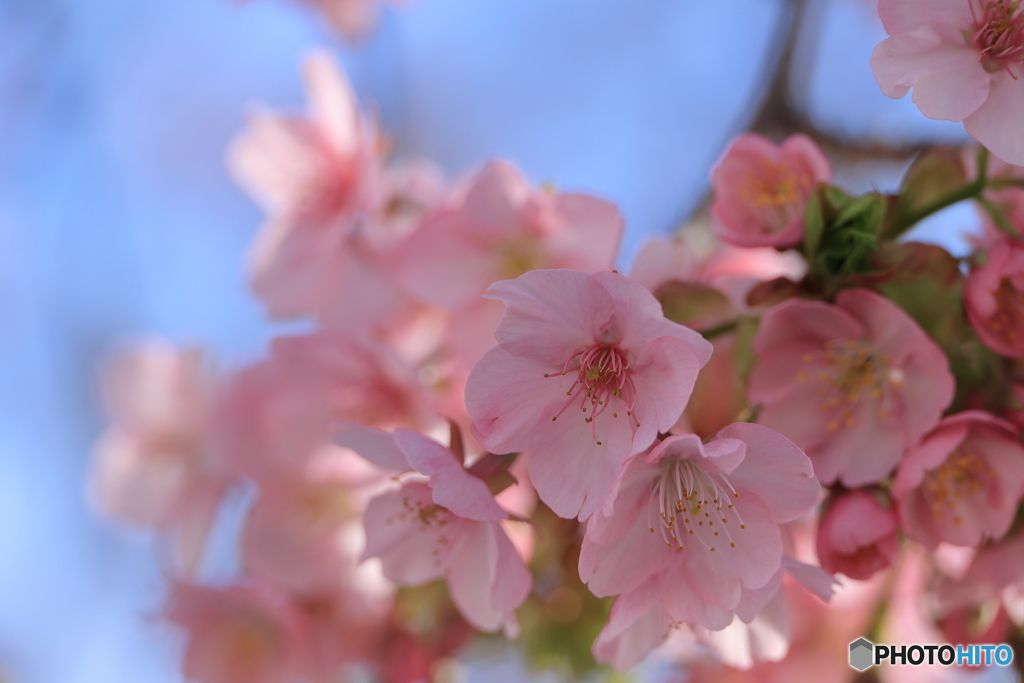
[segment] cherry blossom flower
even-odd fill
[[[782,587],[784,578],[797,581],[825,602],[832,600],[833,578],[819,568],[784,557],[783,566],[764,587],[753,590],[743,589],[741,598],[735,609],[735,619],[731,616],[714,630],[691,624],[696,641],[711,648],[720,660],[743,670],[759,662],[775,662],[785,657],[789,646],[789,611]],[[619,597],[613,605],[608,622],[593,644],[594,658],[623,671],[638,663],[654,648],[663,643],[672,630],[682,628],[684,624],[675,620],[669,607],[663,600],[664,583],[653,577],[633,590]]]
[[[242,535],[242,565],[247,576],[287,590],[293,595],[314,598],[325,594],[344,601],[344,610],[352,614],[378,612],[390,601],[391,588],[374,565],[358,563],[358,556],[365,542],[360,516],[372,494],[385,485],[384,478],[370,465],[350,451],[338,448],[321,448],[290,476],[280,472],[260,479],[258,497],[249,514]]]
[[[934,425],[953,398],[954,383],[945,354],[908,315],[888,300],[866,289],[841,291],[834,303],[790,299],[766,311],[752,345],[758,359],[751,376],[747,395],[752,403],[761,404],[759,422],[788,436],[811,456],[817,476],[825,483],[839,481],[852,488],[877,481],[889,474],[905,449],[913,446]]]
[[[712,172],[712,182],[715,199],[711,209],[715,233],[724,241],[739,247],[789,247],[803,240],[803,217],[807,200],[817,183],[831,183],[832,175],[829,163],[817,146],[806,136],[799,134],[791,135],[780,146],[755,133],[747,133],[735,140]]]
[[[615,205],[588,194],[558,192],[549,186],[534,189],[515,167],[504,161],[492,161],[464,182],[459,192],[419,226],[396,252],[393,269],[410,294],[452,312],[450,339],[462,355],[469,369],[495,344],[494,331],[503,311],[501,303],[481,298],[493,281],[514,278],[530,270],[560,268],[592,272],[613,269],[623,229],[623,219]]]
[[[185,583],[175,583],[166,612],[167,618],[187,630],[188,634],[183,671],[187,678],[198,683],[304,683],[319,676],[312,647],[310,628],[300,611],[283,595],[265,586],[237,586],[224,589],[209,588]]]
[[[944,613],[966,613],[976,617],[979,613],[987,613],[994,624],[997,620],[995,612],[1003,612],[1017,627],[1024,624],[1024,534],[1017,533],[1007,537],[998,542],[984,545],[977,552],[963,575],[958,577],[943,577],[934,591],[939,610]],[[1003,638],[1003,633],[995,634],[997,640]],[[974,642],[996,642],[996,640],[978,640]]]
[[[817,549],[819,561],[824,570],[831,573],[842,573],[853,579],[866,580],[882,569],[892,566],[898,554],[898,535],[899,529],[895,509],[883,507],[874,494],[865,490],[857,490],[842,493],[826,507],[819,524],[817,538]]]
[[[270,481],[302,471],[305,463],[329,443],[335,421],[342,420],[388,429],[400,426],[427,427],[436,423],[437,395],[428,387],[424,386],[415,369],[402,362],[383,345],[353,338],[339,331],[320,331],[310,335],[276,338],[272,344],[270,359],[250,367],[238,375],[230,385],[225,414],[226,449],[236,467],[258,481]]]
[[[714,631],[728,626],[735,612],[748,623],[778,588],[783,564],[783,540],[779,525],[806,515],[817,503],[821,487],[812,474],[810,461],[795,444],[764,426],[735,422],[704,444],[695,435],[669,436],[646,455],[632,460],[624,476],[612,517],[596,515],[590,518],[579,561],[580,576],[597,597],[622,593],[620,612],[641,614],[656,602],[665,611],[649,625],[666,622],[698,624]]]
[[[466,404],[473,421],[472,432],[487,450],[496,453],[529,451],[530,477],[541,499],[559,516],[585,519],[601,508],[609,514],[617,482],[629,457],[648,448],[658,433],[673,426],[686,404],[699,368],[709,360],[711,345],[692,330],[664,319],[659,302],[644,288],[616,273],[587,274],[568,270],[531,271],[514,280],[494,283],[488,296],[504,301],[507,310],[495,333],[500,345],[489,351],[473,369],[466,385]]]
[[[215,417],[219,409],[220,386],[201,351],[195,348],[176,348],[164,342],[151,342],[114,360],[105,381],[111,424],[96,443],[91,483],[96,504],[108,515],[138,526],[156,528],[172,537],[177,557],[185,571],[193,570],[199,561],[223,493],[233,477],[217,448]]]
[[[376,147],[376,132],[371,121],[360,113],[352,89],[331,57],[325,52],[314,53],[306,63],[305,73],[311,105],[309,117],[284,117],[261,111],[250,116],[249,130],[233,144],[228,162],[235,179],[270,213],[249,254],[254,288],[274,317],[288,317],[318,311],[351,268],[351,257],[345,243],[356,221],[372,207],[381,173]]]
[[[969,321],[983,343],[997,353],[1016,358],[1024,358],[1024,241],[1008,238],[1004,238],[994,243],[988,251],[985,264],[973,270],[965,282],[963,298]]]
[[[946,417],[905,455],[897,472],[893,487],[902,528],[907,536],[934,550],[940,542],[976,547],[986,539],[999,539],[1007,532],[1013,520],[1024,489],[1024,449],[1017,440],[1017,431],[1012,425],[982,411],[971,410]]]
[[[871,59],[872,70],[883,92],[892,98],[902,98],[913,87],[913,100],[925,116],[935,119],[964,122],[966,131],[1002,159],[1013,164],[1024,165],[1024,132],[1017,123],[1024,114],[1024,32],[1024,11],[1016,0],[880,0],[878,10],[889,37],[876,46]]]
[[[384,469],[400,472],[414,470],[430,479],[405,479],[399,488],[384,493],[370,501],[364,515],[367,542],[362,558],[380,557],[385,577],[401,585],[418,585],[441,578],[446,579],[454,603],[466,620],[482,631],[495,631],[503,628],[507,636],[515,637],[519,628],[514,611],[530,592],[532,578],[499,522],[509,515],[496,503],[486,483],[466,471],[450,450],[413,430],[397,429],[393,436],[376,430],[351,426],[335,436],[336,443],[353,449]]]

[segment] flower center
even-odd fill
[[[655,523],[651,522],[654,506],[648,506],[648,530],[653,533],[659,528],[663,538],[669,547],[685,550],[684,542],[691,536],[701,545],[711,552],[727,544],[731,548],[738,546],[729,528],[729,516],[735,516],[740,531],[746,529],[739,512],[730,500],[741,497],[724,475],[709,473],[691,458],[675,458],[662,462],[662,471],[654,487],[654,497],[657,501],[660,520]]]
[[[802,209],[802,200],[809,188],[809,178],[798,175],[784,165],[765,160],[761,160],[762,168],[759,174],[749,173],[740,187],[740,195],[744,202],[759,216],[762,223],[769,228],[768,232],[775,232],[784,228],[794,220]]]
[[[948,510],[952,516],[953,525],[959,525],[963,520],[957,512],[958,502],[962,499],[970,498],[984,487],[985,483],[996,479],[996,473],[983,458],[960,447],[948,456],[939,467],[927,473],[924,484],[925,494],[930,503],[934,519],[938,522],[944,510]]]
[[[1010,70],[1011,64],[1024,64],[1024,13],[1019,0],[980,0],[977,7],[972,0],[971,7],[973,22],[971,28],[972,33],[965,32],[965,38],[979,51],[979,59],[990,73],[1003,69],[1015,79],[1019,77]]]
[[[545,374],[544,377],[559,377],[576,372],[578,377],[566,393],[569,399],[552,419],[553,422],[578,400],[582,412],[589,415],[583,419],[593,426],[593,432],[596,438],[595,418],[606,411],[614,398],[622,401],[625,405],[625,414],[637,428],[641,426],[632,413],[636,398],[636,387],[630,372],[631,362],[626,352],[611,344],[596,344],[586,349],[578,352],[568,359],[562,371],[554,374]],[[617,408],[612,414],[613,419],[619,417]],[[602,445],[602,441],[596,441],[597,445]]]
[[[396,523],[405,524],[411,524],[417,527],[420,533],[436,532],[435,547],[432,551],[433,563],[435,567],[440,567],[442,563],[442,555],[451,540],[443,533],[445,528],[454,521],[455,515],[448,509],[438,504],[432,502],[429,498],[429,491],[424,483],[417,482],[412,484],[407,484],[409,493],[402,498],[402,509],[396,514],[385,519],[385,524],[390,526]]]
[[[863,341],[851,340],[826,341],[821,351],[804,353],[803,359],[806,364],[816,363],[823,366],[817,374],[819,385],[818,392],[822,399],[821,412],[832,415],[826,427],[832,432],[841,426],[852,427],[855,422],[854,413],[860,401],[865,395],[874,400],[882,399],[886,385],[901,386],[904,374],[897,368],[890,368],[888,357],[879,353],[875,347]],[[803,371],[797,374],[798,382],[808,382],[808,372]],[[888,416],[887,410],[881,406],[879,416],[883,418]]]
[[[1010,278],[1002,278],[999,287],[994,294],[996,309],[991,322],[992,329],[1003,336],[1011,343],[1018,341],[1024,322],[1024,294],[1017,290]]]
[[[497,248],[500,275],[502,279],[513,279],[529,271],[545,267],[546,261],[544,254],[537,240],[530,236],[523,237],[506,240],[500,243]]]

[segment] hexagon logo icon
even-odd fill
[[[862,637],[850,643],[849,648],[849,662],[850,666],[858,671],[862,672],[873,665],[873,652],[874,644],[866,639]]]

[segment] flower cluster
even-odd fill
[[[220,372],[196,349],[151,342],[113,361],[105,385],[111,424],[97,441],[92,494],[105,514],[155,531],[167,545],[170,591],[165,618],[186,632],[185,675],[202,683],[334,683],[366,676],[388,683],[433,680],[477,633],[502,633],[537,663],[564,662],[583,673],[599,663],[627,670],[654,650],[686,663],[689,680],[798,680],[824,672],[844,681],[846,642],[860,635],[941,633],[953,640],[998,640],[1023,621],[1020,512],[1024,489],[1024,239],[1024,168],[1024,143],[1003,110],[1016,106],[1024,50],[1021,7],[1005,0],[881,1],[880,11],[891,36],[877,48],[872,65],[886,93],[901,96],[911,87],[925,114],[959,120],[1006,161],[990,158],[988,149],[925,152],[909,169],[898,194],[851,196],[834,184],[830,162],[812,139],[799,133],[777,143],[753,132],[734,140],[710,174],[714,197],[704,221],[644,247],[626,275],[615,270],[624,221],[612,202],[529,182],[511,163],[496,160],[451,180],[427,159],[394,159],[331,56],[317,52],[306,62],[307,114],[255,113],[228,153],[232,174],[267,214],[249,255],[251,286],[272,320],[303,321],[307,333],[274,338],[265,359]],[[975,200],[987,226],[972,255],[959,261],[939,247],[899,240],[918,221],[958,200]],[[242,518],[232,580],[219,582],[211,531],[225,514]]]

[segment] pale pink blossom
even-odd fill
[[[499,523],[509,516],[495,501],[486,483],[465,470],[452,451],[413,430],[397,429],[392,437],[378,430],[350,427],[335,436],[336,443],[353,449],[382,468],[401,472],[415,470],[429,479],[406,478],[398,489],[384,493],[370,501],[364,515],[367,542],[362,558],[380,557],[385,577],[401,585],[418,585],[441,578],[446,579],[453,602],[465,618],[478,629],[489,632],[503,629],[507,636],[516,637],[519,628],[514,611],[528,595],[533,581],[520,556]]]
[[[390,601],[391,589],[374,565],[358,564],[358,556],[365,542],[361,521],[361,514],[373,490],[379,490],[384,483],[382,476],[369,476],[370,465],[350,451],[337,448],[321,448],[289,477],[283,473],[261,478],[257,499],[248,516],[242,534],[241,557],[246,576],[287,590],[293,595],[307,597],[330,595],[354,619],[357,614],[379,614]]]
[[[816,475],[825,483],[839,481],[852,488],[877,481],[888,475],[905,449],[914,446],[925,432],[934,426],[953,398],[954,382],[946,356],[918,325],[892,302],[869,290],[859,289],[842,291],[832,303],[790,299],[766,311],[752,345],[758,361],[751,374],[748,395],[751,402],[762,406],[757,420],[791,438],[812,458]]]
[[[998,542],[982,546],[977,552],[963,575],[958,577],[943,577],[935,591],[939,610],[948,615],[966,614],[970,616],[972,624],[977,625],[984,614],[995,626],[998,621],[997,614],[1002,613],[1018,626],[1024,625],[1024,534],[1016,533]],[[995,640],[975,640],[972,642],[999,642],[1005,633],[993,633]],[[942,626],[947,626],[945,617]]]
[[[560,268],[591,272],[613,269],[623,229],[623,217],[612,203],[588,194],[556,191],[551,186],[532,187],[519,171],[506,161],[495,160],[464,181],[458,192],[413,231],[395,255],[394,272],[410,294],[452,312],[451,342],[464,356],[469,368],[495,343],[493,332],[503,311],[500,303],[480,298],[496,280],[513,279],[530,270]]]
[[[188,680],[198,683],[305,683],[319,676],[312,647],[310,626],[295,605],[285,596],[266,586],[237,586],[221,589],[175,582],[166,611],[167,618],[187,631],[187,643],[184,656],[183,671]]]
[[[739,247],[788,247],[802,242],[803,236],[805,207],[809,196],[818,183],[831,183],[832,173],[828,161],[811,139],[801,134],[793,134],[779,146],[757,133],[747,133],[735,140],[712,172],[712,182],[715,199],[711,209],[714,231],[722,240]]]
[[[112,364],[105,378],[105,391],[111,422],[96,444],[91,484],[95,502],[106,514],[135,525],[157,529],[171,537],[177,558],[186,572],[194,569],[199,561],[222,496],[232,477],[216,445],[216,416],[219,410],[220,382],[198,348],[177,348],[162,342],[152,342],[119,357]]]
[[[692,623],[715,631],[729,625],[735,613],[748,623],[778,588],[783,566],[783,536],[779,525],[806,515],[818,502],[821,487],[813,476],[809,459],[790,440],[760,425],[738,422],[725,428],[704,445],[695,435],[669,436],[646,455],[634,459],[627,469],[611,517],[596,515],[590,518],[579,561],[580,576],[597,597],[622,593],[620,612],[642,614],[656,603],[664,610],[658,617],[648,616],[652,630],[656,623]],[[636,619],[621,617],[626,623]]]
[[[742,669],[747,669],[759,662],[776,662],[786,657],[790,640],[789,623],[790,617],[782,582],[786,578],[799,582],[825,602],[831,599],[833,592],[832,578],[819,568],[800,563],[787,557],[769,582],[759,589],[742,589],[742,596],[734,610],[735,618],[731,615],[714,630],[690,624],[696,641],[710,648],[719,660]],[[663,597],[665,582],[654,577],[620,597],[613,604],[608,622],[596,639],[592,648],[595,658],[620,670],[626,670],[639,662],[652,650],[664,642],[674,629],[681,629],[687,624],[677,621]],[[684,659],[692,659],[692,654],[688,652]]]
[[[659,432],[668,430],[678,419],[688,399],[699,369],[710,357],[711,345],[690,329],[666,320],[656,299],[643,287],[616,273],[587,274],[567,269],[528,272],[515,280],[495,283],[488,296],[504,301],[507,310],[495,333],[500,345],[487,352],[471,373],[466,388],[466,404],[473,421],[473,432],[483,446],[493,453],[528,452],[531,479],[541,499],[559,516],[585,519],[599,509],[610,512],[617,482],[629,458],[649,447]]]
[[[336,422],[342,420],[387,429],[403,426],[426,428],[437,422],[437,394],[425,384],[415,369],[402,362],[383,345],[353,338],[339,331],[321,331],[310,335],[276,338],[271,345],[271,358],[246,369],[235,378],[229,389],[225,420],[226,448],[237,468],[259,481],[275,479],[302,471],[307,461],[328,444]]]
[[[817,554],[822,568],[831,573],[842,573],[855,580],[867,580],[877,572],[893,565],[898,553],[899,528],[895,510],[880,503],[875,493],[867,490],[855,490],[842,493],[826,507],[819,522],[817,537]]]
[[[374,124],[360,112],[351,87],[329,53],[317,52],[306,61],[305,73],[311,111],[307,117],[283,116],[261,111],[250,116],[249,129],[233,144],[228,161],[236,181],[268,212],[268,219],[255,239],[250,256],[253,287],[275,318],[301,315],[320,310],[352,267],[347,242],[356,222],[371,209],[381,175]]]
[[[946,417],[902,458],[893,486],[893,493],[897,501],[901,526],[906,535],[932,549],[942,542],[965,546],[977,546],[987,539],[999,540],[1007,531],[1013,520],[1024,489],[1024,447],[1018,442],[1017,431],[1012,425],[982,411],[971,410]]]
[[[360,110],[350,85],[330,54],[316,51],[306,62],[305,71],[310,106],[308,116],[284,116],[261,111],[251,115],[248,130],[231,146],[229,166],[238,183],[264,208],[268,215],[251,248],[249,263],[253,288],[275,319],[314,315],[333,326],[387,327],[394,317],[405,316],[412,303],[396,284],[389,261],[391,249],[441,197],[440,173],[428,162],[408,161],[387,169],[374,121]]]
[[[986,262],[971,272],[964,285],[963,296],[965,308],[969,321],[983,343],[997,353],[1016,358],[1024,358],[1024,241],[1005,237],[992,244],[986,255]]]
[[[913,87],[913,100],[925,116],[935,119],[963,122],[968,133],[1007,162],[1024,166],[1024,130],[1018,124],[1024,114],[1024,34],[1024,9],[1014,0],[880,0],[878,10],[889,36],[876,47],[871,58],[872,70],[883,92],[892,98],[901,98]]]

